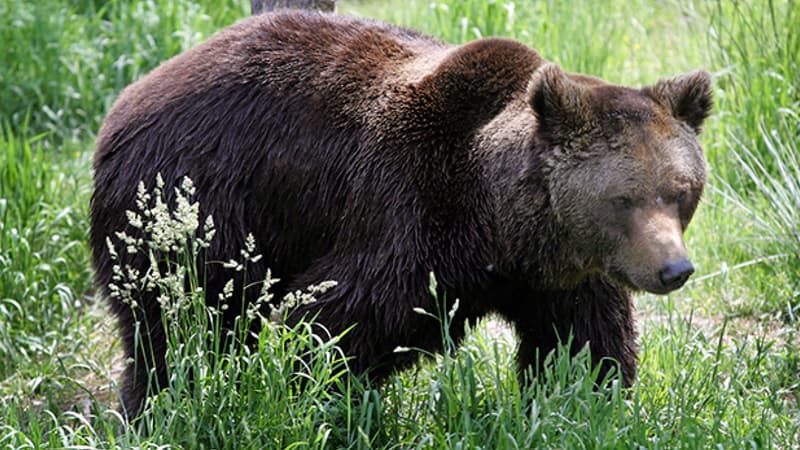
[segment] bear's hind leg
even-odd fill
[[[165,387],[167,383],[167,374],[165,357],[166,349],[166,343],[163,326],[161,322],[160,311],[156,305],[156,311],[150,311],[148,315],[141,309],[137,307],[136,316],[147,317],[137,321],[132,310],[127,305],[123,305],[123,309],[119,314],[119,320],[125,359],[125,368],[121,377],[121,402],[120,409],[123,415],[131,421],[140,415],[144,407],[147,396]]]

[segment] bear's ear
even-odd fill
[[[566,73],[555,64],[547,63],[538,69],[534,74],[529,90],[530,103],[538,121],[540,133],[551,137],[564,136],[584,126],[591,119],[591,110],[588,91],[585,87],[569,78]]]
[[[520,43],[503,38],[488,38],[471,42],[456,48],[447,55],[434,70],[414,85],[414,97],[410,100],[415,122],[419,123],[421,113],[430,114],[430,119],[424,123],[435,128],[447,129],[449,136],[468,135],[496,116],[515,94],[525,89],[530,80],[530,75],[541,62],[541,57],[534,51]]]
[[[688,124],[697,133],[701,132],[703,122],[709,115],[712,104],[712,94],[711,90],[712,80],[711,76],[706,70],[696,70],[683,75],[668,79],[660,80],[653,86],[644,89],[650,96],[670,110],[674,117]]]

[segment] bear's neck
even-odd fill
[[[476,136],[474,148],[478,160],[484,162],[485,183],[491,187],[495,228],[497,236],[496,260],[491,262],[499,275],[527,283],[538,289],[568,289],[577,285],[595,272],[592,267],[596,265],[580,256],[580,251],[572,246],[568,231],[561,225],[551,204],[548,184],[549,169],[546,163],[547,155],[552,149],[535,136],[535,119],[529,109],[519,103],[510,105]]]

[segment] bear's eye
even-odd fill
[[[676,201],[681,204],[683,203],[687,200],[688,196],[688,192],[685,190],[681,190],[676,196]]]
[[[634,206],[634,202],[630,197],[624,196],[617,196],[612,199],[613,204],[620,209],[626,210],[630,209]]]

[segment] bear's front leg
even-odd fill
[[[545,357],[561,342],[565,342],[572,333],[570,353],[575,356],[587,343],[590,347],[593,364],[600,365],[600,380],[604,377],[612,367],[618,367],[624,387],[631,386],[635,377],[637,358],[636,334],[634,325],[632,300],[629,292],[604,278],[589,278],[574,290],[534,292],[532,297],[517,301],[527,305],[514,313],[514,317],[509,317],[515,324],[520,341],[517,358],[520,371],[520,380],[524,382],[526,369],[533,368],[534,375],[543,373]]]

